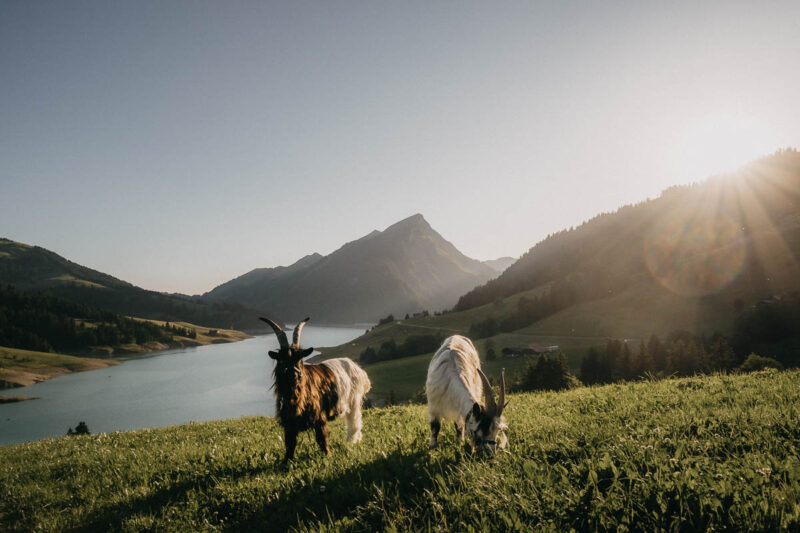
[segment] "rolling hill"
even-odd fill
[[[206,303],[186,296],[170,295],[143,289],[104,273],[79,265],[43,248],[0,238],[0,283],[8,284],[26,291],[45,291],[53,295],[76,303],[88,305],[119,314],[166,321],[185,321],[208,327],[256,330],[263,329],[255,311],[236,304]]]
[[[417,214],[398,222],[382,231],[374,231],[357,240],[348,243],[327,256],[312,254],[287,267],[257,269],[221,285],[202,296],[208,301],[237,303],[260,310],[279,309],[289,321],[311,315],[317,323],[349,323],[372,322],[391,313],[398,316],[423,310],[439,310],[452,306],[462,294],[496,275],[496,269],[465,256],[433,229],[421,215]]]

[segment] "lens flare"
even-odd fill
[[[733,281],[743,269],[746,253],[746,247],[741,227],[728,218],[718,216],[701,219],[675,218],[657,224],[644,240],[644,255],[647,266],[652,276],[664,287],[678,294],[689,296],[699,296],[717,292]]]

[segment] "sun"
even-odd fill
[[[676,143],[674,159],[680,178],[687,181],[699,181],[711,176],[734,171],[746,163],[773,152],[777,147],[770,145],[774,137],[770,128],[763,122],[753,117],[732,113],[726,114],[700,117],[695,121],[688,123]]]

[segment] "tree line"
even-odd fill
[[[602,297],[625,286],[624,280],[608,276],[599,271],[596,270],[572,275],[551,283],[548,291],[536,296],[523,296],[519,298],[515,309],[501,318],[490,317],[470,324],[468,335],[475,339],[490,337],[500,333],[515,331],[578,303]]]
[[[634,348],[625,340],[609,339],[604,348],[590,348],[581,361],[579,381],[570,371],[562,353],[544,354],[529,363],[521,374],[510,382],[510,389],[519,391],[568,389],[582,384],[591,385],[633,380],[645,377],[661,378],[671,376],[687,376],[718,371],[751,371],[769,367],[778,368],[799,366],[800,360],[800,297],[792,296],[786,298],[766,300],[747,309],[742,309],[735,322],[731,339],[718,333],[709,336],[692,334],[686,331],[676,330],[662,338],[654,334]],[[768,353],[771,357],[759,355],[755,352]]]
[[[365,364],[379,362],[432,352],[439,348],[445,337],[443,333],[439,333],[434,335],[416,335],[410,336],[401,344],[397,344],[394,339],[383,342],[377,350],[369,346],[360,353],[359,361]]]
[[[605,349],[591,348],[581,362],[580,377],[586,385],[610,383],[618,381],[633,380],[649,374],[656,376],[689,376],[694,374],[733,369],[740,361],[724,336],[716,334],[709,337],[694,335],[684,331],[675,331],[666,336],[664,340],[653,334],[636,349],[630,349],[630,343],[615,339],[608,340]]]
[[[116,346],[129,343],[168,342],[172,340],[171,330],[148,322],[139,321],[89,306],[75,303],[44,293],[24,292],[10,285],[0,286],[0,346],[47,352],[80,353],[93,346]]]

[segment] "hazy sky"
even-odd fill
[[[146,2],[142,1],[42,2],[0,1],[0,236],[37,245],[149,289],[199,293],[255,267],[285,265],[312,251],[327,254],[346,242],[418,212],[467,255],[480,259],[521,254],[548,234],[625,204],[656,196],[668,185],[693,181],[786,146],[800,146],[800,4],[796,2],[445,2]]]

